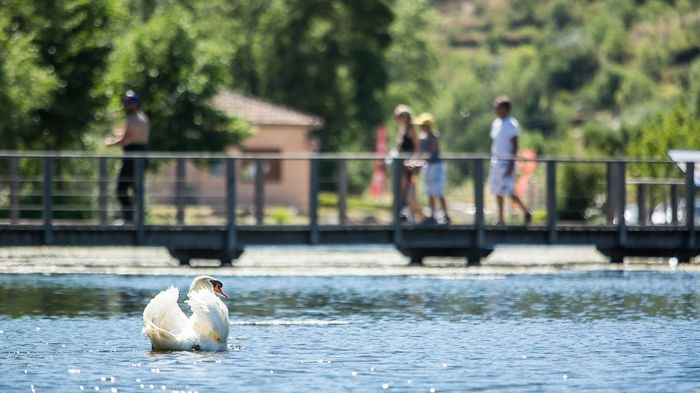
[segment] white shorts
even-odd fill
[[[425,191],[428,196],[435,197],[444,197],[445,184],[446,172],[444,163],[441,160],[440,162],[432,163],[428,162],[425,172]]]
[[[511,163],[507,161],[498,161],[493,163],[492,163],[490,171],[490,187],[492,193],[498,196],[511,196],[514,194],[515,178],[514,169],[510,175],[505,175]]]

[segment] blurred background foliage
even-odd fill
[[[36,2],[0,0],[0,132],[3,149],[101,149],[104,137],[123,122],[118,96],[129,87],[143,96],[144,108],[153,121],[153,150],[219,150],[244,138],[250,130],[246,123],[229,117],[211,107],[211,98],[225,87],[324,117],[325,127],[317,131],[324,151],[371,151],[375,129],[381,123],[391,124],[391,110],[399,103],[410,104],[416,112],[429,111],[436,115],[445,150],[456,152],[488,152],[492,97],[508,93],[524,131],[522,145],[543,155],[664,157],[667,147],[699,149],[698,131],[700,107],[700,0],[351,0],[209,0],[62,0]],[[460,181],[463,174],[451,173],[452,181]]]

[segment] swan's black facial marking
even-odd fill
[[[213,287],[215,293],[224,298],[228,298],[227,294],[222,290],[223,285],[220,281],[216,280],[209,280]]]
[[[223,283],[217,280],[209,280],[211,284],[212,284],[214,288],[219,288],[219,289],[223,287]]]

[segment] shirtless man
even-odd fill
[[[122,103],[124,111],[127,116],[126,124],[123,130],[113,138],[109,138],[106,142],[107,146],[122,146],[124,152],[143,152],[147,151],[150,131],[150,127],[148,118],[140,108],[140,102],[138,94],[129,89],[122,97]],[[130,187],[135,194],[135,159],[124,157],[118,179],[117,194],[121,207],[122,213],[122,217],[125,223],[129,223],[133,222],[133,205],[131,196],[129,194]]]

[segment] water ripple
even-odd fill
[[[527,276],[506,276],[495,279],[441,279],[401,277],[238,277],[227,280],[231,328],[227,351],[212,353],[176,352],[151,352],[148,339],[142,335],[141,311],[150,298],[172,283],[186,289],[190,277],[37,276],[0,276],[0,392],[29,391],[186,391],[438,391],[656,391],[697,391],[700,383],[700,273],[598,272]]]

